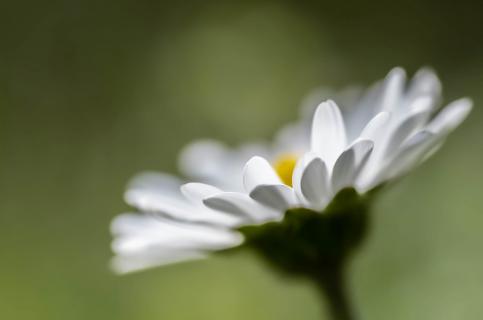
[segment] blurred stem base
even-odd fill
[[[327,305],[328,312],[331,320],[353,320],[357,319],[349,296],[347,290],[343,269],[338,269],[326,273],[324,277],[320,276],[313,279],[320,293],[324,303]]]
[[[373,194],[359,195],[354,188],[347,188],[339,192],[323,212],[319,212],[304,208],[289,209],[281,221],[271,222],[261,225],[244,227],[240,229],[246,239],[246,246],[250,247],[260,254],[271,266],[287,275],[307,278],[313,281],[322,292],[333,320],[354,320],[355,316],[346,292],[345,271],[352,255],[361,244],[367,233],[369,217],[369,208]]]

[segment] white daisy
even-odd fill
[[[204,181],[217,181],[217,186],[201,183],[182,184],[172,177],[160,174],[144,174],[134,179],[126,193],[126,202],[145,214],[127,214],[119,216],[113,221],[112,230],[115,236],[113,249],[117,255],[113,262],[117,271],[126,272],[173,262],[204,257],[206,253],[240,245],[244,239],[238,228],[244,226],[283,221],[286,211],[295,208],[305,208],[321,214],[342,189],[352,187],[360,194],[367,193],[384,183],[402,175],[432,154],[442,143],[447,135],[463,121],[471,110],[472,102],[468,99],[457,100],[437,112],[440,95],[440,82],[431,71],[423,69],[406,85],[405,72],[397,67],[381,82],[377,84],[340,109],[334,101],[328,100],[321,103],[314,113],[311,127],[300,125],[293,126],[304,142],[285,153],[277,150],[278,158],[264,147],[239,153],[245,156],[253,152],[259,152],[270,159],[257,156],[251,158],[240,173],[244,191],[222,190],[226,186],[237,186],[228,180],[237,178],[231,167],[237,167],[237,151],[228,151],[215,144],[196,144],[185,156],[185,171],[194,176],[203,177]],[[194,170],[196,160],[200,161],[201,167],[199,171]]]

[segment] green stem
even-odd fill
[[[322,277],[319,275],[316,280],[319,289],[328,308],[328,311],[332,320],[355,320],[356,318],[348,295],[343,271],[339,268],[336,268],[323,273]]]

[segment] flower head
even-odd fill
[[[421,69],[407,85],[404,70],[397,68],[391,71],[385,79],[364,92],[354,95],[350,102],[341,107],[333,100],[322,101],[311,113],[311,125],[302,120],[285,133],[292,132],[292,139],[277,149],[260,146],[234,151],[227,150],[212,142],[192,145],[182,155],[182,166],[187,173],[211,184],[198,182],[183,184],[173,177],[161,174],[144,174],[135,178],[126,192],[126,201],[144,214],[123,214],[113,221],[112,230],[115,236],[113,248],[117,255],[113,262],[116,269],[123,272],[184,260],[204,257],[206,253],[240,245],[246,237],[256,234],[256,239],[267,239],[266,234],[283,234],[277,238],[285,241],[290,220],[301,219],[298,223],[317,225],[323,228],[340,225],[339,219],[317,219],[330,214],[351,212],[347,224],[360,220],[353,212],[366,212],[364,202],[359,198],[385,183],[401,176],[430,156],[440,147],[446,136],[464,120],[470,111],[472,103],[469,99],[461,99],[453,102],[438,112],[441,90],[438,78],[428,69]],[[239,169],[239,158],[247,158],[257,153],[245,163],[243,171]],[[320,236],[315,236],[311,241],[320,243]],[[247,234],[245,226],[254,226]],[[314,250],[324,250],[318,243]],[[304,260],[294,253],[295,258]],[[267,223],[273,227],[264,228]]]

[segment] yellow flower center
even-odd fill
[[[298,159],[296,155],[292,154],[282,154],[274,161],[273,166],[276,172],[282,181],[282,182],[291,187],[292,187],[292,177],[295,166]]]

